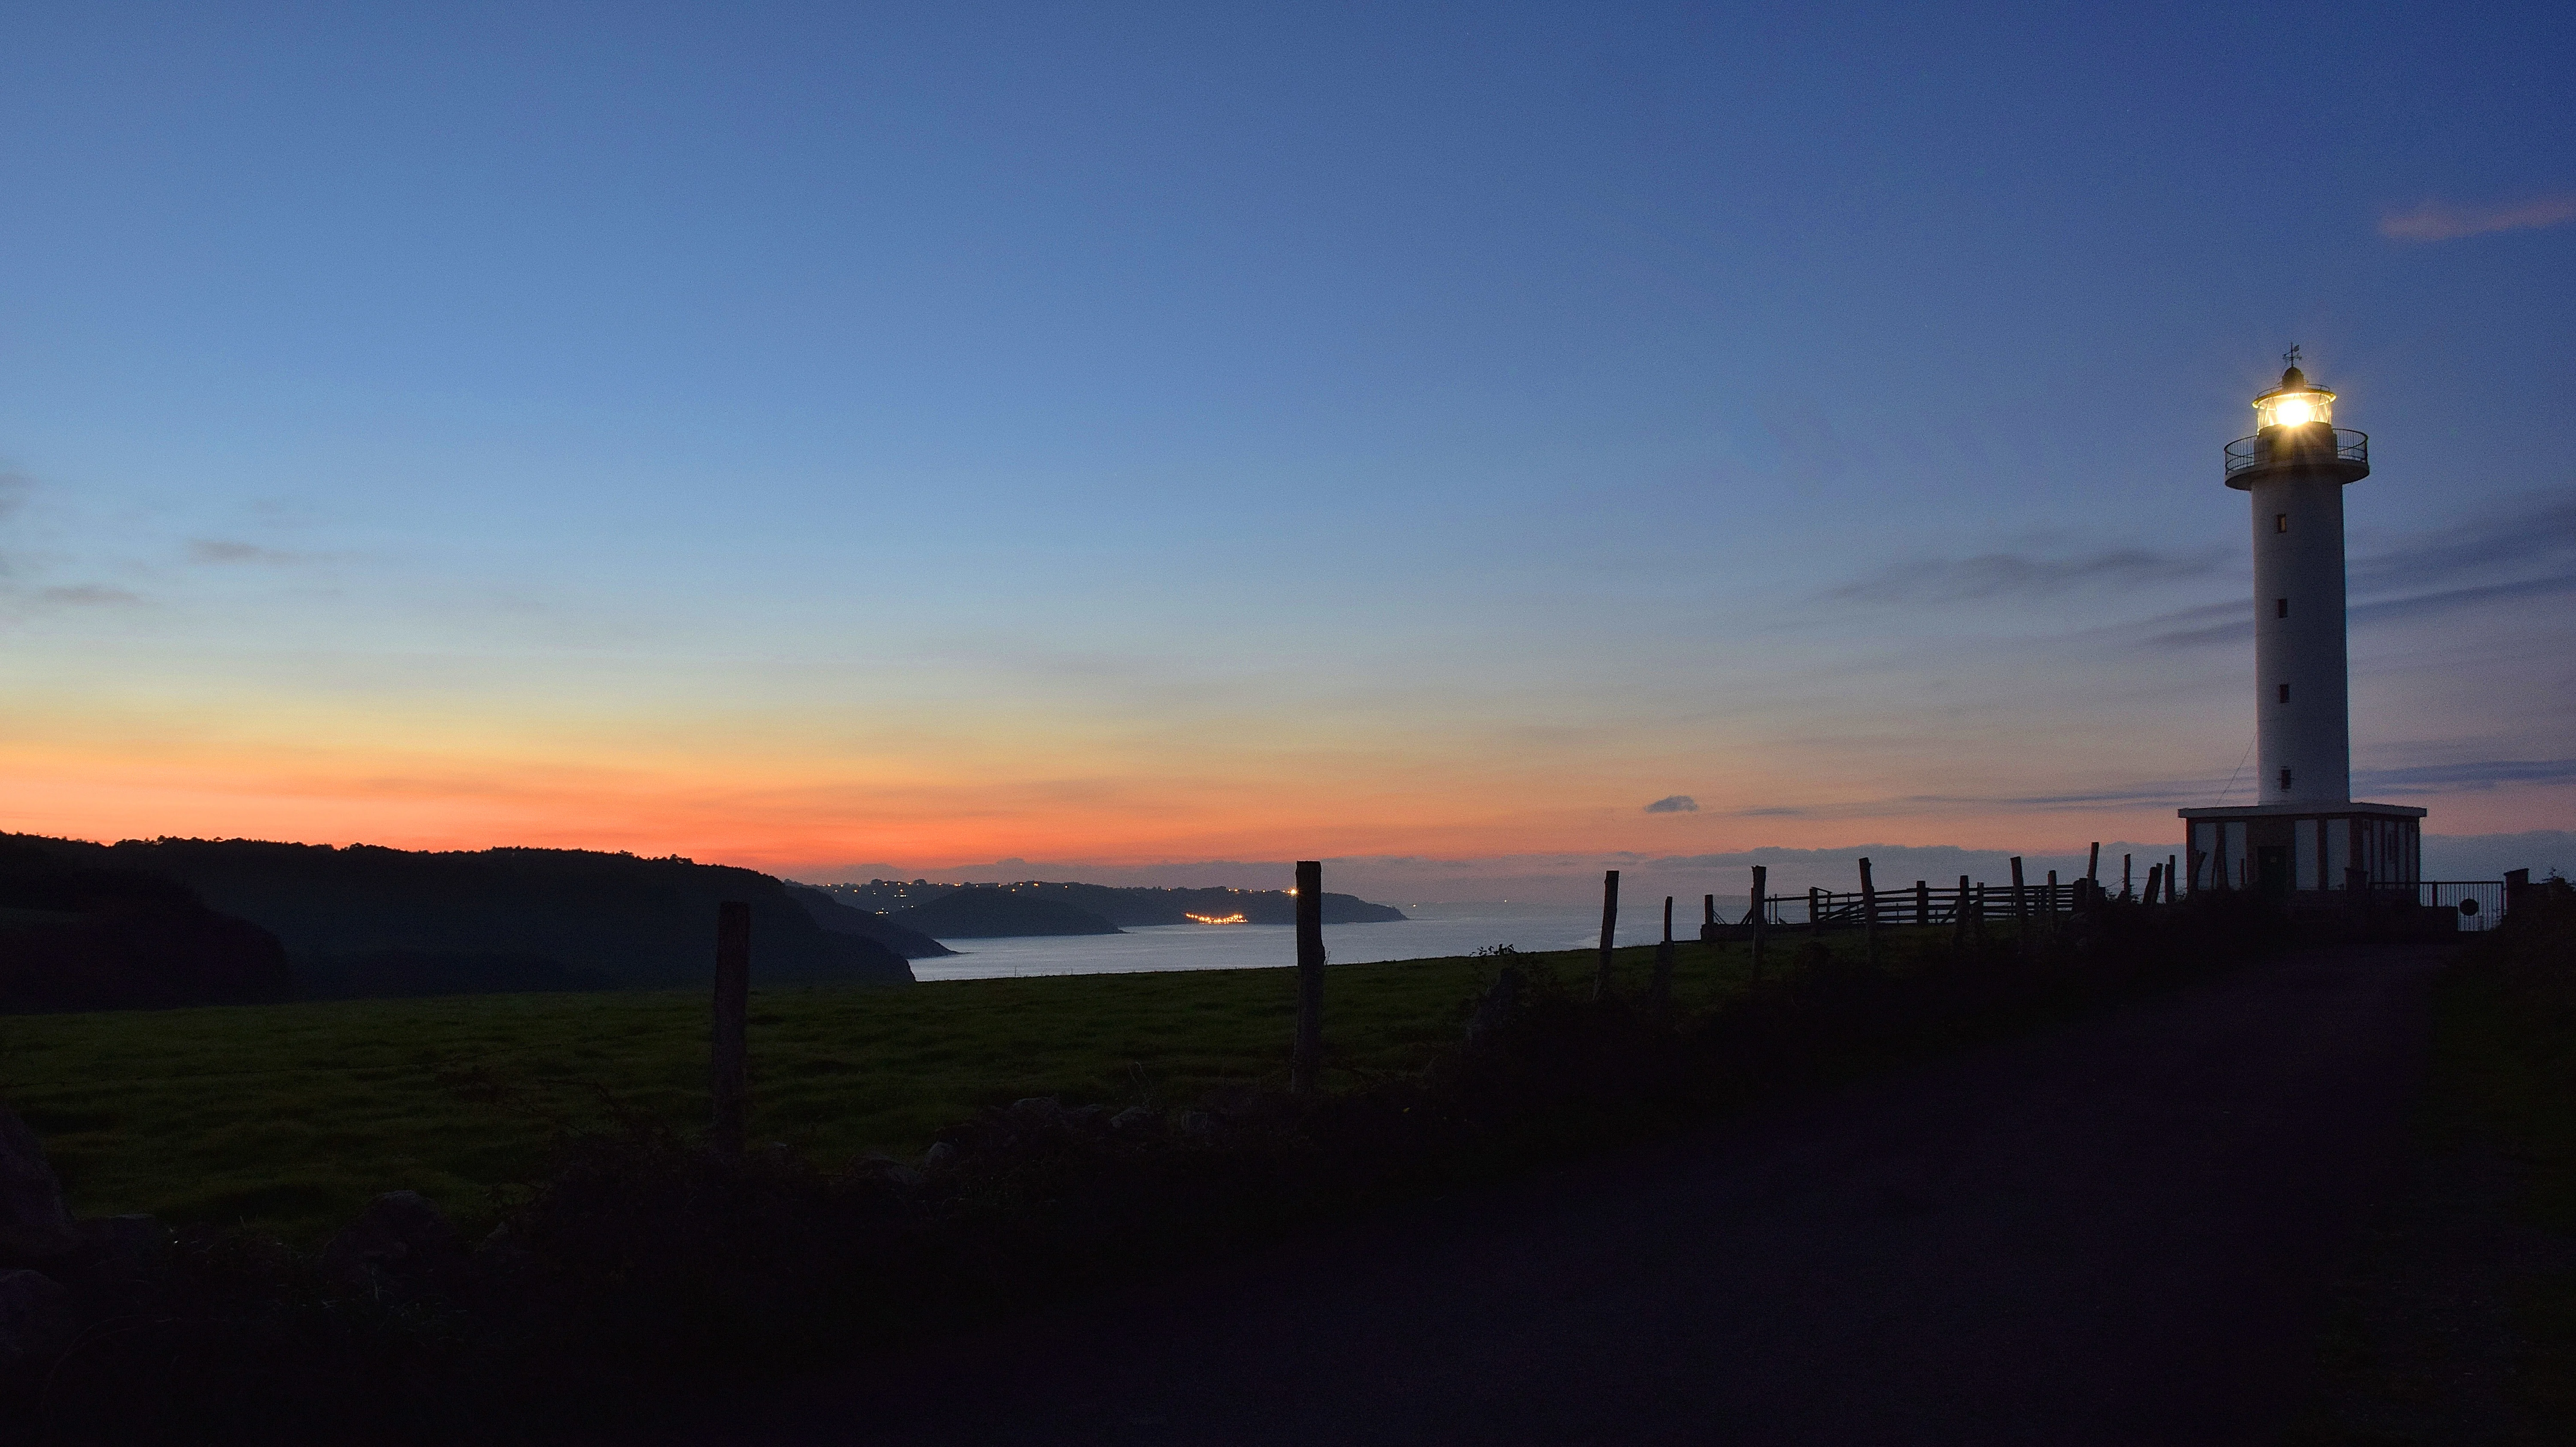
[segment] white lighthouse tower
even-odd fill
[[[2305,379],[2294,347],[2280,385],[2253,399],[2258,431],[2226,448],[2225,483],[2250,496],[2254,571],[2257,802],[2243,807],[2184,809],[2193,889],[2253,889],[2293,898],[2360,885],[2407,886],[2410,901],[2417,878],[2421,809],[2350,801],[2343,488],[2369,475],[2367,435],[2331,425],[2336,394]]]

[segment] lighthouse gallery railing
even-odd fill
[[[2265,455],[2258,446],[2259,435],[2237,439],[2225,446],[2225,474],[2230,475],[2255,467],[2296,461],[2296,453]],[[2334,429],[2335,460],[2368,465],[2368,438],[2366,433],[2348,429]]]

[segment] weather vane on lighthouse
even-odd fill
[[[2409,903],[2418,879],[2421,808],[2351,801],[2343,488],[2370,475],[2367,434],[2332,426],[2335,392],[2307,381],[2301,347],[2290,347],[2280,385],[2253,398],[2258,430],[2225,448],[2224,483],[2249,494],[2252,517],[2258,804],[2184,810],[2193,889],[2252,889],[2296,900],[2361,886],[2405,886]]]

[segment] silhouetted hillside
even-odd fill
[[[297,962],[298,993],[309,998],[377,998],[502,993],[597,991],[617,988],[620,982],[602,970],[566,965],[547,957],[514,953],[484,953],[393,948],[309,959]]]
[[[880,943],[909,959],[929,958],[956,954],[928,935],[894,921],[888,915],[843,903],[827,891],[790,882],[786,887],[789,895],[805,907],[810,917],[826,931],[865,937]]]
[[[861,909],[896,911],[920,908],[964,888],[999,889],[1024,897],[1061,901],[1125,928],[1189,923],[1192,915],[1219,919],[1240,912],[1248,924],[1294,924],[1295,896],[1281,890],[1143,888],[1029,881],[998,885],[969,886],[916,881],[871,880],[864,884],[846,884],[822,887],[844,903]],[[1324,924],[1401,921],[1406,918],[1401,910],[1346,894],[1326,893],[1321,901]]]
[[[250,921],[277,936],[307,994],[413,994],[507,990],[696,985],[711,979],[716,904],[736,898],[752,905],[754,982],[909,982],[911,971],[901,955],[869,938],[828,932],[771,876],[744,869],[585,851],[518,849],[439,853],[246,841],[129,841],[110,846],[16,835],[17,840],[73,867],[117,869],[184,884],[212,906]]]
[[[279,1000],[292,994],[294,981],[285,951],[273,935],[251,922],[211,910],[184,884],[136,872],[84,865],[55,851],[15,838],[0,838],[0,1011],[166,1007]]]
[[[897,922],[940,938],[978,938],[1101,934],[1123,932],[1110,921],[1062,900],[1042,898],[992,886],[974,886],[943,895],[921,906],[903,910],[892,916]]]

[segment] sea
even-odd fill
[[[915,978],[924,981],[1051,975],[1287,967],[1295,964],[1294,929],[1285,925],[1186,925],[1130,927],[1120,934],[945,941],[958,955],[911,961]],[[1503,944],[1528,952],[1597,946],[1600,926],[1599,908],[1493,902],[1403,905],[1407,920],[1323,926],[1326,954],[1333,963],[1366,963],[1458,956]],[[1660,896],[1650,908],[1623,909],[1615,938],[1620,945],[1650,944],[1661,938]],[[1676,938],[1697,939],[1696,900],[1690,914],[1675,917]]]

